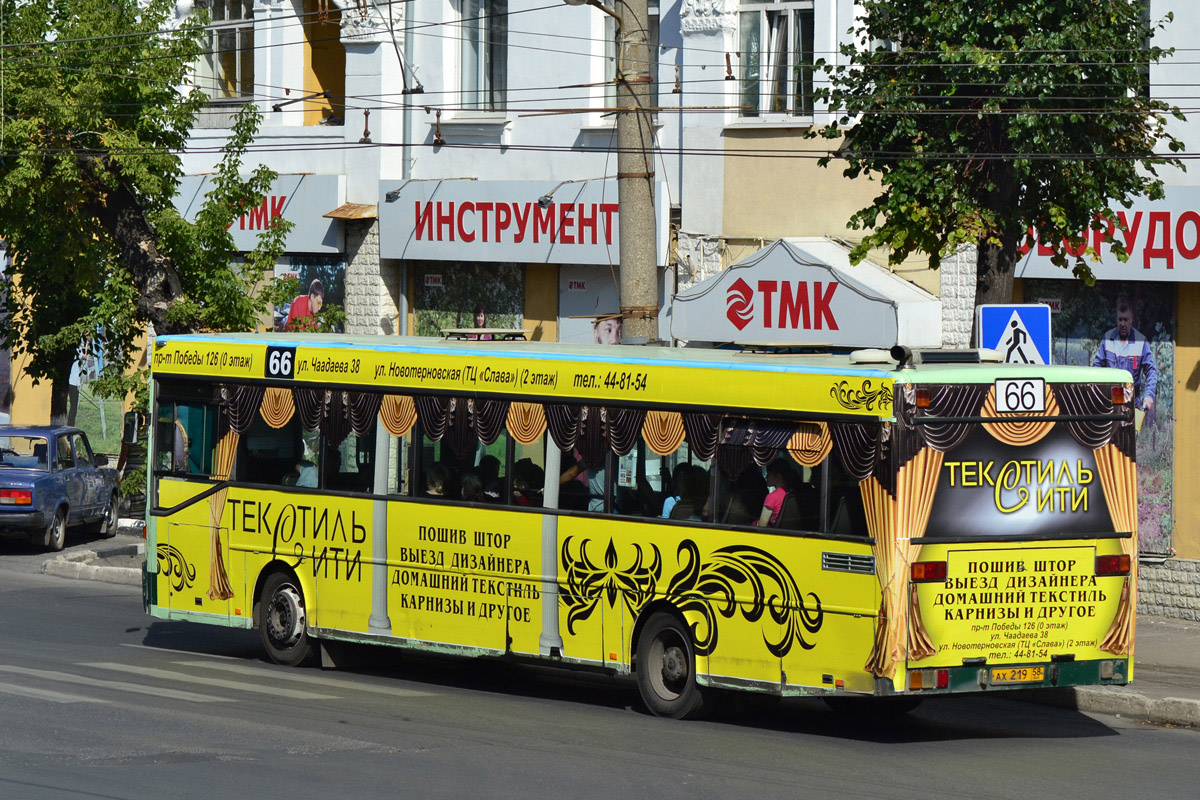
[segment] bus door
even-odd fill
[[[213,566],[214,535],[222,557],[219,564],[224,565],[228,552],[228,528],[222,527],[214,528],[208,524],[178,521],[168,518],[159,520],[157,555],[158,604],[170,610],[172,617],[195,613],[214,614],[228,617],[230,613],[229,593],[219,588],[228,583],[228,570]],[[194,505],[207,513],[208,503],[202,501]]]

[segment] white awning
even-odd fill
[[[926,348],[941,345],[941,303],[937,297],[869,262],[851,265],[847,248],[828,239],[781,239],[714,276],[675,295],[671,309],[671,333],[674,338],[700,342],[765,343],[838,348],[890,347],[896,344]]]

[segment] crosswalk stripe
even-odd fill
[[[11,694],[60,703],[98,703],[103,704],[108,702],[101,699],[69,694],[19,685],[0,683],[0,693]]]
[[[106,662],[79,663],[78,666],[132,673],[144,677],[176,681],[246,692],[262,694],[298,700],[324,700],[337,699],[335,696],[260,685],[244,682],[204,677],[178,672],[141,666]]]
[[[313,675],[287,669],[272,670],[268,668],[255,667],[244,665],[202,661],[174,661],[176,665],[229,672],[243,675],[284,680],[341,689],[405,697],[436,696],[432,692],[394,687],[378,686],[334,678],[324,675]]]
[[[48,680],[102,688],[197,703],[232,702],[229,698],[198,694],[190,692],[119,681],[107,681],[68,673],[27,668],[8,665],[0,665],[0,672],[24,675]]]

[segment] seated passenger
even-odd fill
[[[533,463],[531,459],[526,458],[514,463],[513,472],[513,501],[516,505],[528,507],[539,506],[543,505],[544,470],[540,467]]]
[[[763,502],[763,506],[759,518],[754,524],[761,527],[776,526],[786,498],[792,493],[793,471],[790,466],[784,458],[778,458],[767,467],[767,483],[768,493]]]
[[[303,487],[316,488],[318,484],[318,474],[317,467],[310,461],[302,460],[297,463],[297,478],[294,485],[298,487]]]
[[[671,518],[671,512],[679,500],[682,487],[686,480],[687,473],[692,469],[691,465],[685,462],[681,462],[675,465],[671,478],[671,492],[664,501],[661,516],[664,519]]]
[[[487,499],[484,494],[482,481],[479,475],[473,471],[468,471],[462,475],[460,483],[461,491],[461,499],[468,502],[485,502]]]
[[[423,496],[432,499],[444,499],[445,488],[449,473],[445,466],[439,463],[434,463],[428,469],[426,473],[426,484]]]

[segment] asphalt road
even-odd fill
[[[369,670],[284,669],[264,662],[255,632],[154,620],[143,613],[137,588],[70,580],[8,569],[16,554],[0,550],[0,798],[561,798],[961,798],[1092,798],[1113,796],[1194,797],[1200,781],[1200,732],[1146,725],[990,697],[962,697],[927,703],[907,718],[891,722],[845,719],[813,701],[741,703],[710,721],[686,723],[652,718],[643,711],[632,686],[609,679],[499,663],[397,657],[391,650]]]

